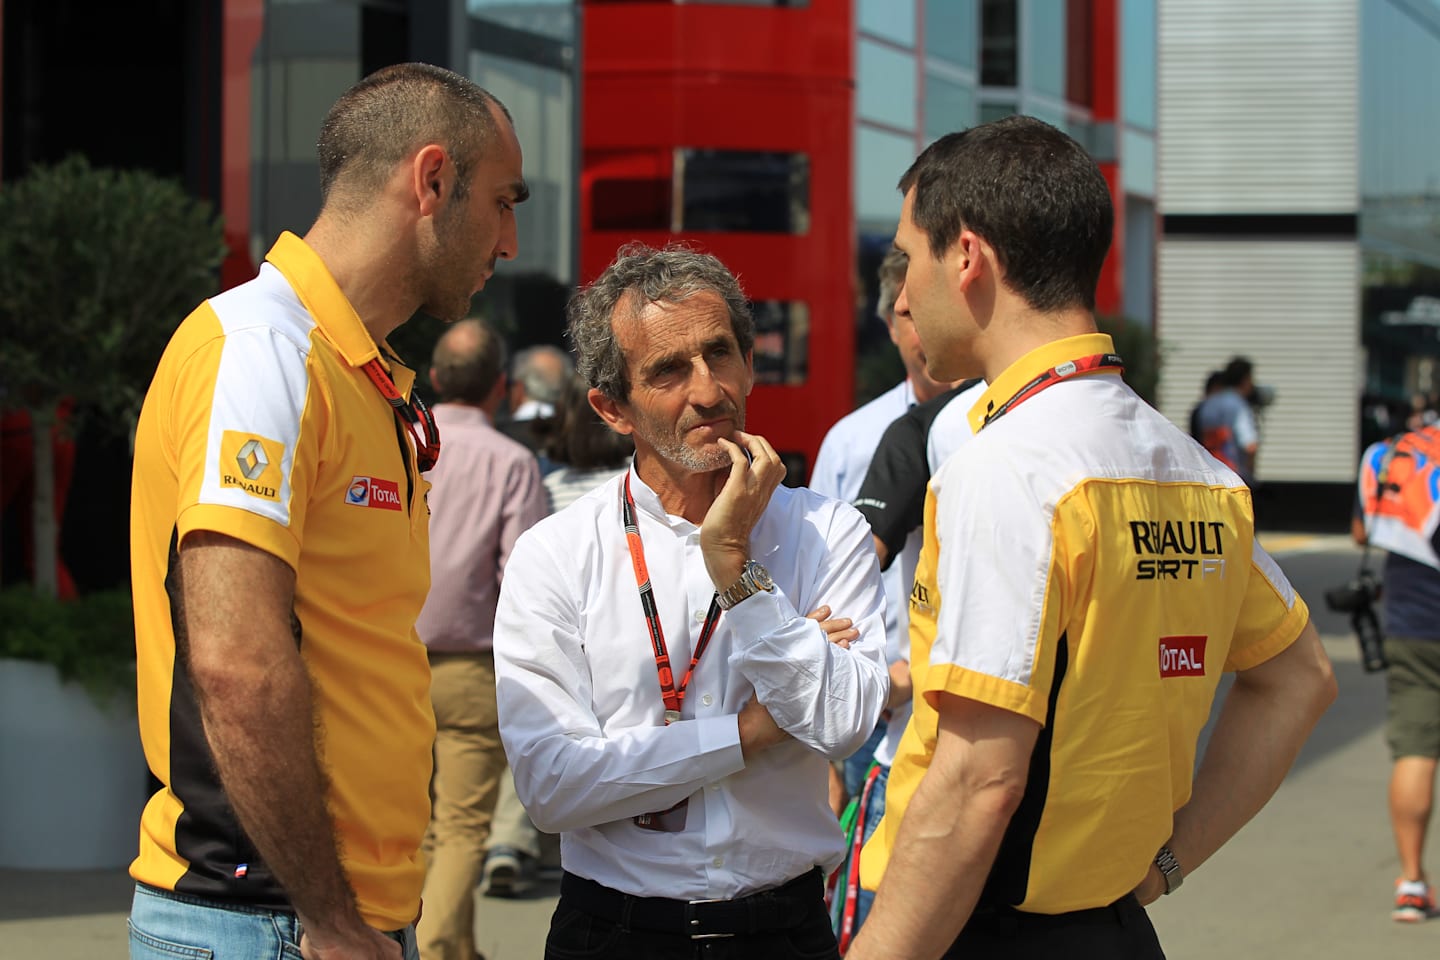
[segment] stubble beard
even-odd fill
[[[688,470],[698,473],[708,473],[731,466],[731,456],[718,442],[703,448],[698,449],[686,443],[684,438],[689,428],[678,426],[672,430],[656,429],[648,439],[652,447],[659,456]],[[739,407],[732,414],[736,430],[744,430],[744,409]]]

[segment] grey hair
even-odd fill
[[[512,365],[513,377],[521,383],[528,398],[542,403],[555,404],[559,399],[567,379],[574,373],[574,365],[569,353],[549,343],[522,349],[516,353]],[[553,378],[551,370],[536,362],[542,355],[556,358],[560,362],[561,372],[559,378]]]
[[[896,301],[904,284],[908,263],[908,255],[893,247],[884,257],[878,270],[879,290],[877,305],[877,316],[883,321],[890,324]]]
[[[675,243],[659,250],[639,242],[623,246],[610,266],[592,283],[576,291],[567,306],[568,334],[576,352],[578,372],[590,386],[617,402],[627,401],[630,387],[625,357],[613,333],[613,319],[623,299],[636,316],[650,303],[680,303],[701,292],[716,293],[726,304],[735,338],[742,353],[748,355],[754,346],[755,327],[750,305],[735,276],[718,258]]]

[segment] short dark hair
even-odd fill
[[[610,266],[592,283],[576,291],[567,306],[568,334],[577,355],[576,368],[588,384],[618,403],[628,400],[629,385],[626,360],[613,332],[613,318],[622,300],[630,296],[630,305],[636,315],[652,302],[679,303],[705,291],[718,295],[727,307],[733,332],[742,354],[749,354],[754,345],[755,327],[751,309],[735,275],[717,258],[675,243],[660,250],[638,242],[623,246]]]
[[[492,110],[495,106],[510,120],[509,112],[498,99],[462,75],[431,64],[407,63],[384,67],[361,80],[344,93],[331,108],[322,125],[317,145],[320,173],[322,206],[329,201],[333,188],[342,183],[363,196],[377,191],[398,164],[428,142],[444,145],[456,169],[456,196],[464,197],[472,168],[498,133]]]
[[[1100,272],[1112,238],[1114,215],[1108,186],[1096,163],[1076,141],[1058,129],[1033,117],[1013,116],[944,136],[926,148],[898,183],[902,194],[915,189],[911,220],[927,235],[931,255],[939,258],[949,250],[965,228],[983,237],[996,252],[1006,285],[1020,295],[1032,309],[1045,312],[1081,306],[1093,311]]]
[[[456,322],[437,342],[432,357],[433,376],[440,401],[481,405],[489,399],[505,368],[506,348],[502,337],[486,321],[470,318]],[[468,331],[474,331],[472,336],[465,336]]]
[[[1231,359],[1221,373],[1222,382],[1228,387],[1238,387],[1248,378],[1253,377],[1253,364],[1249,359],[1242,356],[1238,356]]]

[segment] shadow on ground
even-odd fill
[[[124,867],[111,870],[87,871],[39,871],[0,869],[0,888],[5,894],[0,900],[0,921],[94,915],[106,913],[128,913],[135,884]]]

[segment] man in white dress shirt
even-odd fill
[[[535,526],[516,543],[502,592],[495,641],[501,729],[519,795],[540,829],[561,832],[564,880],[545,955],[629,958],[838,956],[823,902],[822,874],[842,859],[843,838],[825,797],[827,761],[849,755],[871,731],[886,698],[882,589],[868,526],[850,505],[779,485],[785,469],[768,441],[743,431],[746,399],[753,383],[753,319],[736,279],[716,258],[676,247],[660,251],[634,244],[570,304],[570,333],[594,408],[613,429],[635,440],[633,468]],[[827,606],[853,621],[853,629],[837,635],[797,611]]]

